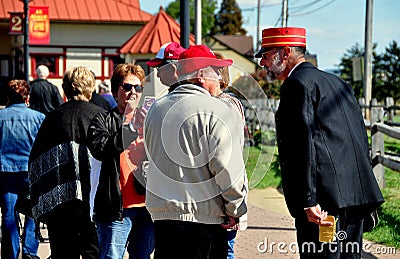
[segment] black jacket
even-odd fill
[[[90,102],[108,111],[110,111],[112,110],[111,106],[107,100],[102,96],[99,94],[95,92],[92,93],[92,97],[90,101]]]
[[[51,111],[63,103],[63,100],[57,87],[45,79],[38,78],[31,82],[30,83],[31,90],[30,93],[30,108],[41,112],[47,115]]]
[[[94,210],[93,219],[96,221],[107,221],[122,220],[123,214],[122,198],[119,181],[120,175],[120,155],[123,151],[125,146],[137,137],[137,134],[131,131],[128,125],[122,127],[123,115],[119,114],[118,108],[114,108],[111,112],[98,114],[91,122],[88,132],[88,138],[89,142],[88,147],[94,157],[102,162],[99,181],[94,202]]]
[[[35,139],[30,155],[29,162],[29,175],[31,192],[30,196],[35,218],[39,218],[44,221],[48,214],[56,208],[73,200],[82,200],[89,216],[89,198],[91,186],[90,179],[90,153],[87,147],[88,143],[87,132],[91,120],[97,114],[105,111],[99,107],[86,101],[81,101],[71,100],[61,105],[48,114],[42,124]]]
[[[294,218],[304,213],[304,208],[320,204],[323,210],[333,213],[342,208],[359,206],[360,212],[364,213],[373,210],[383,202],[383,198],[372,171],[369,155],[369,147],[363,118],[351,86],[338,77],[315,68],[312,64],[305,62],[298,66],[284,82],[281,88],[281,98],[276,117],[276,128],[284,194],[290,213]]]

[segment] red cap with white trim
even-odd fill
[[[181,47],[179,43],[175,42],[168,42],[161,47],[157,54],[155,58],[150,60],[146,62],[148,66],[153,67],[157,67],[161,65],[162,65],[165,60],[179,60],[179,57],[181,53],[186,49],[182,47]]]
[[[291,46],[306,47],[306,29],[302,28],[294,27],[282,27],[280,28],[267,28],[262,31],[262,41],[261,48],[255,55],[256,58],[260,58],[263,52],[265,52],[268,48],[279,47]]]

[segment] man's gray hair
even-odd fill
[[[36,70],[36,73],[39,78],[47,78],[49,75],[49,70],[47,66],[43,65],[39,65]]]
[[[185,74],[179,74],[178,76],[178,80],[180,81],[184,81],[191,80],[195,78],[198,78],[198,74],[199,70],[203,70],[205,72],[205,76],[210,75],[212,75],[213,69],[211,66],[207,66],[209,67],[202,68],[193,72],[192,72]],[[178,70],[179,72],[179,69]]]
[[[299,56],[300,55],[305,55],[306,51],[306,48],[305,47],[301,47],[293,46],[295,47],[290,47],[295,54],[295,55]]]

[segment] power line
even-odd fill
[[[336,0],[331,0],[323,5],[317,8],[307,12],[298,13],[294,12],[291,12],[290,10],[295,9],[299,9],[301,8],[303,12],[304,10],[304,8],[308,8],[324,0],[316,0],[314,1],[309,3],[294,7],[290,6],[289,8],[289,13],[288,16],[299,16],[309,14],[317,11],[327,6],[335,1]],[[278,26],[279,22],[282,21],[282,14],[280,14],[280,15],[277,19],[274,25],[274,27]]]
[[[319,7],[313,10],[307,12],[299,13],[291,13],[291,16],[300,16],[305,15],[321,10],[323,8],[324,8],[334,2],[336,0],[332,0],[322,6]]]
[[[273,6],[281,5],[281,3],[270,3],[268,4],[264,4],[260,5],[260,8],[266,7]],[[253,11],[257,9],[257,6],[253,7],[243,8],[240,9],[243,11]]]
[[[315,1],[305,4],[303,2],[303,4],[296,6],[291,5],[290,8],[290,9],[294,10],[299,9],[303,9],[304,11],[304,9],[314,5],[314,4],[318,4],[316,3],[323,1],[321,0],[313,0]]]

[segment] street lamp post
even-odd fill
[[[190,39],[190,21],[189,4],[189,0],[180,0],[180,42],[182,47],[187,48],[189,47]]]
[[[28,83],[29,81],[29,67],[28,63],[29,59],[29,21],[28,17],[29,9],[29,2],[32,0],[21,0],[19,1],[23,1],[24,7],[24,71],[25,79]]]

